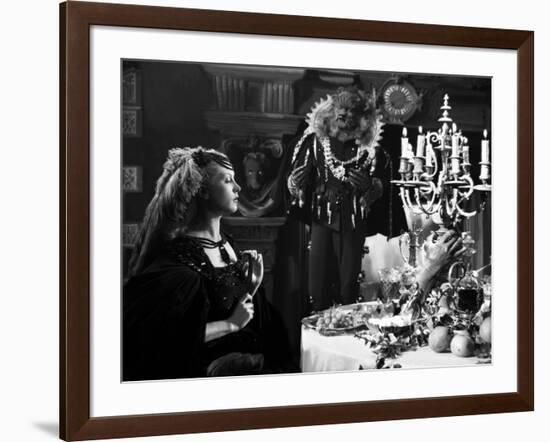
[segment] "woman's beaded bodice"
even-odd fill
[[[177,262],[185,265],[202,276],[208,298],[209,306],[208,321],[213,321],[225,319],[229,316],[236,303],[247,290],[244,268],[244,262],[241,255],[237,253],[238,261],[223,267],[213,267],[200,242],[191,237],[185,236],[172,240],[168,248],[171,258]]]

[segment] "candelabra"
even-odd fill
[[[450,116],[449,96],[445,94],[441,108],[442,114],[439,120],[441,127],[436,131],[428,131],[425,135],[420,125],[417,140],[416,153],[413,152],[413,147],[409,142],[406,128],[404,128],[401,140],[400,179],[392,181],[399,189],[403,205],[415,215],[433,216],[434,221],[440,226],[440,231],[458,224],[462,219],[474,216],[478,210],[468,211],[465,206],[474,191],[491,192],[491,186],[489,182],[490,176],[489,143],[485,129],[481,143],[480,184],[475,185],[470,173],[471,166],[468,140],[457,127]]]

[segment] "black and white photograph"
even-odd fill
[[[121,64],[123,132],[122,252],[122,382],[229,376],[276,375],[387,369],[436,369],[441,367],[480,366],[492,363],[491,308],[491,78],[459,75],[204,63],[124,59]],[[127,107],[139,110],[139,130],[128,130]]]

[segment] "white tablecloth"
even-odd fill
[[[301,367],[303,372],[342,371],[358,370],[361,365],[365,369],[375,369],[376,355],[365,345],[363,341],[350,335],[334,336],[324,336],[309,328],[302,327],[301,350]],[[422,347],[415,351],[405,352],[395,360],[388,360],[388,362],[401,364],[402,368],[418,368],[474,365],[479,360],[475,357],[461,358],[449,353],[435,353],[428,347]]]

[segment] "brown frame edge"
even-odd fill
[[[534,410],[534,280],[533,276],[534,236],[533,166],[534,144],[534,33],[523,31],[309,17],[80,2],[71,1],[60,5],[60,327],[60,437],[65,440],[77,440],[158,435],[389,420],[522,411]],[[333,404],[295,406],[95,418],[90,417],[89,292],[89,30],[90,25],[131,26],[135,27],[196,30],[216,32],[241,32],[284,36],[460,46],[518,50],[518,147],[522,153],[518,160],[518,215],[518,325],[518,392],[511,393]]]

